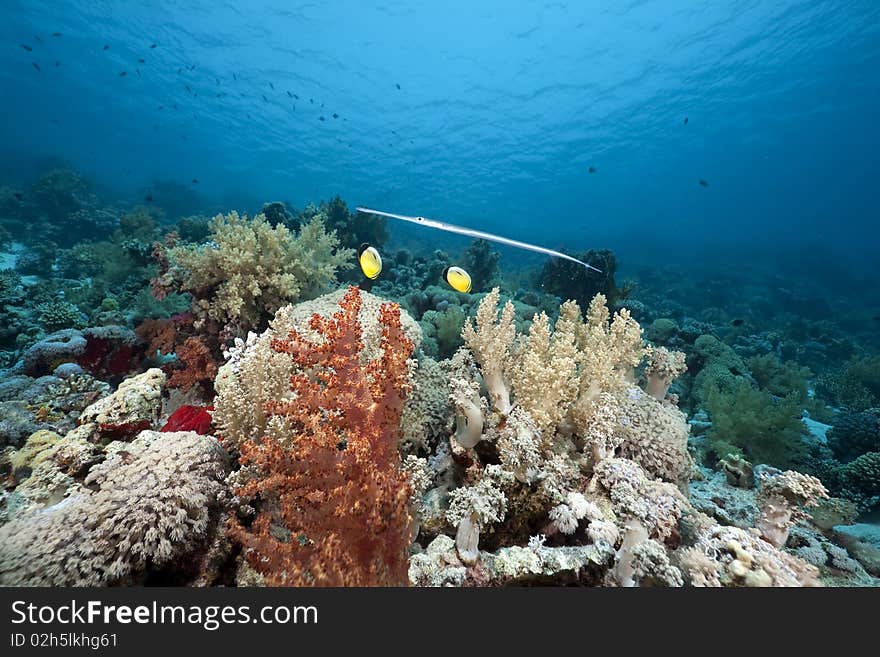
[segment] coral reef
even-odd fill
[[[242,465],[259,473],[232,490],[241,499],[259,498],[256,515],[247,526],[233,519],[229,534],[243,545],[246,561],[271,585],[400,585],[406,583],[407,549],[410,541],[409,478],[401,468],[397,447],[400,415],[409,385],[408,359],[414,347],[401,328],[399,307],[386,303],[379,308],[379,358],[363,363],[361,357],[360,291],[351,287],[331,320],[314,314],[309,327],[325,339],[318,344],[292,329],[286,338],[273,339],[272,348],[303,370],[290,378],[290,395],[271,400],[266,406],[271,422],[286,429],[240,445]]]

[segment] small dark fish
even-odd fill
[[[23,194],[20,192],[13,192],[13,196],[19,201],[22,201],[23,199]]]
[[[182,68],[178,68],[178,74],[181,74],[182,72]]]
[[[39,43],[43,43],[43,42],[42,38],[37,35],[34,35],[34,39]]]
[[[269,84],[270,88],[274,90],[274,84],[271,82],[267,83]]]
[[[311,97],[309,100],[309,101],[312,105],[314,102],[314,101]]]
[[[335,113],[331,116],[335,119],[338,119],[339,117],[340,116],[336,113]]]
[[[745,321],[745,320],[741,318],[738,318],[731,321],[731,325],[735,327],[739,327],[743,325]]]
[[[238,81],[237,80],[237,77],[235,73],[232,74],[234,80]]]
[[[319,118],[319,120],[323,122],[325,121],[325,118],[322,114]]]
[[[33,62],[32,65],[39,73],[41,70],[40,66],[35,62]]]
[[[178,105],[176,104],[174,104],[173,107],[176,110],[178,110]]]
[[[105,51],[110,49],[110,46],[105,44],[103,48],[104,52]]]
[[[59,67],[61,64],[60,60],[55,62],[55,67]]]
[[[199,182],[197,178],[193,178],[192,181],[193,184],[198,184]]]
[[[685,117],[683,122],[685,126],[686,125],[687,125],[689,120],[688,117]]]
[[[221,98],[223,94],[221,93],[217,93],[216,96],[216,98]]]
[[[880,315],[872,317],[874,321],[876,321],[880,322]]]
[[[399,91],[401,88],[400,84],[398,83],[397,82],[396,87]]]
[[[57,119],[52,119],[51,118],[50,123],[55,124],[59,124],[59,120]]]
[[[591,166],[588,167],[588,173],[590,173],[591,174],[596,172],[597,170],[597,168],[596,167],[591,165]]]
[[[121,77],[125,77],[127,74],[126,70],[119,73],[120,78]]]
[[[263,100],[268,103],[268,100],[266,96],[264,95],[262,95]]]
[[[150,45],[150,49],[155,49],[157,46],[158,45],[154,43]]]
[[[290,97],[291,97],[292,99],[293,95],[290,91],[286,91],[286,94]]]
[[[139,78],[141,78],[141,74],[139,68],[136,68],[136,73]]]
[[[26,51],[28,52],[32,52],[33,50],[33,48],[25,44],[20,44],[20,47]]]
[[[195,70],[196,66],[197,65],[193,64],[187,69],[190,70]]]
[[[215,76],[216,85],[219,86],[220,84],[219,78],[216,78]]]
[[[62,35],[62,33],[58,32],[55,32],[51,35],[56,38],[63,36]]]
[[[139,58],[138,61],[138,63],[143,64],[145,64],[145,60],[143,58]]]
[[[190,93],[192,93],[192,91],[189,85],[185,85],[186,90]]]
[[[709,184],[706,180],[702,179],[699,180],[699,185],[703,187],[708,187],[709,185]]]
[[[294,99],[298,100],[299,98],[300,97],[296,94],[293,94]]]
[[[151,203],[152,202],[153,202],[153,195],[148,193],[144,198],[145,202]]]
[[[164,109],[164,107],[165,106],[161,105],[156,108],[160,111]]]

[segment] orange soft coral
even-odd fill
[[[211,350],[207,345],[202,337],[188,337],[184,343],[176,348],[175,352],[182,366],[172,371],[167,383],[171,387],[177,387],[187,390],[197,383],[204,383],[210,385],[217,373],[218,365],[212,354]]]
[[[241,446],[242,464],[253,464],[263,475],[240,486],[235,491],[240,497],[261,499],[261,510],[248,528],[233,520],[229,533],[244,546],[248,563],[263,575],[268,585],[376,586],[407,583],[407,550],[410,540],[409,500],[411,491],[406,475],[401,471],[397,443],[403,399],[409,390],[407,361],[414,347],[401,328],[399,306],[385,303],[379,312],[382,326],[381,356],[368,364],[360,363],[361,329],[357,318],[361,303],[359,289],[351,287],[341,303],[341,309],[329,320],[314,314],[309,325],[324,338],[316,344],[294,331],[285,339],[275,339],[271,345],[277,352],[289,354],[301,369],[291,380],[292,398],[268,403],[267,411],[290,425],[290,439],[246,442]]]

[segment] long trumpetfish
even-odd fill
[[[361,207],[355,209],[360,212],[397,219],[449,232],[494,242],[568,260],[579,264],[591,270],[602,273],[598,268],[564,253],[543,247],[484,232],[439,221],[419,216],[409,216],[385,212]]]

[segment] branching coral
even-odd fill
[[[543,312],[535,317],[529,329],[528,336],[517,346],[511,375],[513,390],[518,404],[527,410],[542,433],[553,433],[566,416],[570,405],[577,395],[578,389],[577,371],[579,356],[575,332],[579,318],[578,306],[572,302],[567,302],[560,308],[560,318],[551,334],[548,316]]]
[[[408,475],[402,470],[397,449],[400,416],[409,385],[408,359],[414,347],[403,331],[398,306],[386,303],[378,310],[381,335],[378,359],[361,363],[360,291],[351,287],[332,320],[314,314],[309,327],[324,338],[322,342],[312,341],[296,330],[272,341],[273,350],[296,363],[300,371],[289,378],[290,395],[268,402],[265,410],[288,430],[282,435],[247,441],[241,445],[242,465],[255,468],[261,474],[236,487],[235,494],[245,499],[260,497],[258,514],[248,527],[234,520],[229,533],[244,546],[248,563],[272,585],[390,585],[406,583],[406,553],[410,536],[410,487]]]
[[[510,385],[506,375],[510,363],[511,349],[516,333],[515,322],[515,310],[512,302],[507,300],[499,317],[497,308],[500,297],[499,287],[494,289],[480,302],[474,324],[469,317],[462,330],[462,338],[479,365],[494,409],[503,414],[507,413],[511,410],[510,395]]]
[[[252,221],[233,212],[228,215],[217,215],[211,223],[211,241],[201,246],[174,246],[159,259],[163,270],[153,284],[154,291],[160,297],[169,291],[189,292],[193,297],[192,307],[196,329],[203,328],[226,337],[246,334],[249,329],[258,327],[283,304],[318,295],[334,280],[338,269],[350,267],[351,251],[338,248],[338,241],[333,233],[327,233],[322,222],[318,219],[303,225],[296,236],[284,225],[271,226],[263,215],[257,215]]]
[[[709,435],[710,446],[721,459],[730,453],[742,452],[752,463],[764,463],[778,467],[790,466],[803,456],[806,449],[801,437],[805,430],[801,417],[800,404],[794,395],[777,401],[767,393],[756,390],[743,380],[730,392],[715,390],[710,393],[707,402],[707,407],[712,423]]]

